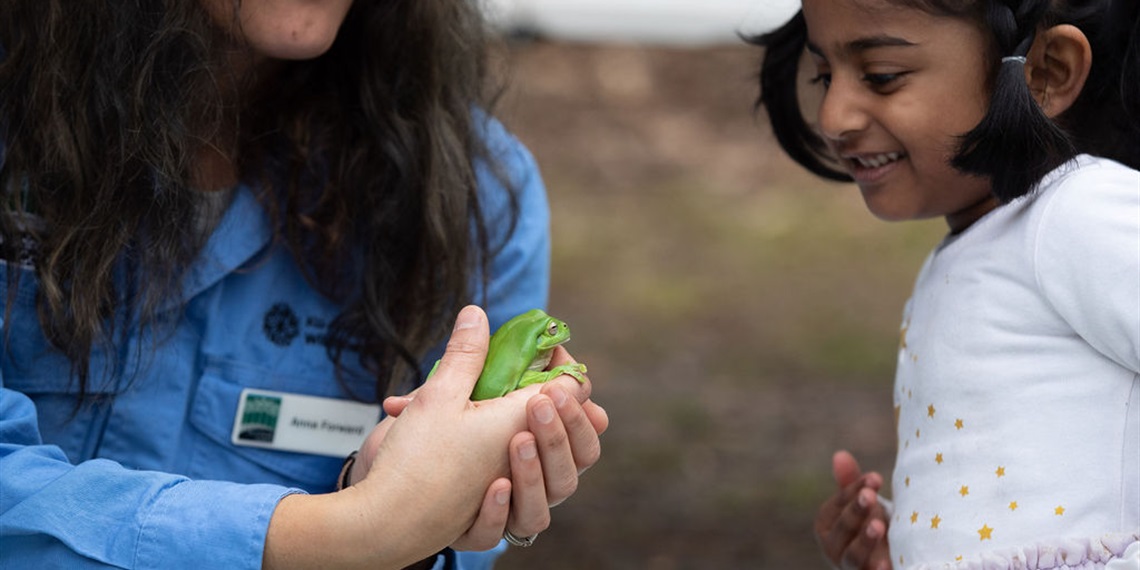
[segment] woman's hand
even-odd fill
[[[882,485],[882,476],[874,472],[862,473],[854,457],[846,451],[839,451],[833,457],[833,473],[838,489],[819,509],[814,524],[815,535],[825,555],[835,566],[844,570],[890,570],[891,562],[886,534],[889,516],[878,499],[878,492]]]
[[[589,381],[581,384],[569,376],[562,376],[545,384],[528,387],[506,395],[501,399],[526,399],[528,430],[515,435],[509,446],[511,477],[498,479],[487,488],[479,515],[470,528],[450,546],[459,550],[485,550],[495,546],[507,530],[517,537],[533,536],[546,529],[550,522],[550,508],[562,502],[576,491],[580,475],[599,460],[601,452],[599,435],[607,429],[609,421],[605,410],[589,399],[592,387]],[[388,398],[383,404],[389,419],[399,415],[416,396],[414,392],[407,396]],[[564,348],[557,347],[550,367],[575,362]]]
[[[352,470],[353,486],[329,495],[289,495],[281,500],[270,521],[263,564],[269,568],[322,565],[340,567],[399,568],[420,560],[451,544],[471,528],[487,496],[496,497],[500,494],[487,492],[511,471],[508,443],[528,428],[528,402],[524,397],[506,398],[474,403],[468,399],[485,360],[489,335],[486,315],[475,306],[461,311],[439,367],[405,406],[398,420],[390,418],[376,426],[361,452],[363,464]]]

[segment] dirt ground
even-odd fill
[[[692,49],[530,42],[510,46],[510,83],[498,113],[537,158],[550,191],[555,245],[551,309],[573,327],[572,354],[589,365],[597,399],[609,412],[613,426],[603,437],[603,459],[583,477],[578,494],[554,510],[554,522],[531,549],[512,548],[497,568],[589,569],[825,568],[812,540],[811,523],[817,505],[831,492],[830,455],[837,447],[854,451],[866,467],[890,473],[894,445],[890,393],[901,309],[921,260],[942,233],[941,222],[889,224],[871,218],[853,187],[822,182],[799,170],[776,147],[762,115],[754,115],[756,51],[745,46]]]

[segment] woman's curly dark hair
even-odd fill
[[[315,289],[345,307],[330,328],[330,357],[339,364],[349,348],[377,381],[377,393],[357,397],[377,399],[416,373],[416,360],[445,336],[449,319],[471,298],[472,276],[485,273],[492,250],[476,189],[475,164],[492,158],[480,135],[498,90],[489,73],[487,33],[475,3],[464,0],[356,0],[329,52],[311,61],[284,62],[272,75],[237,75],[225,64],[227,39],[195,0],[155,0],[127,3],[104,0],[5,0],[0,20],[0,166],[0,253],[10,264],[19,261],[21,240],[36,244],[37,310],[46,336],[70,361],[83,394],[93,373],[88,362],[95,346],[120,341],[129,322],[153,324],[160,303],[179,296],[181,278],[208,238],[197,219],[205,194],[192,187],[195,158],[211,147],[236,165],[240,179],[256,189],[277,230],[277,242],[290,250]]]

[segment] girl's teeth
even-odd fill
[[[871,157],[856,157],[856,160],[861,166],[871,168],[876,168],[897,160],[901,155],[895,151],[890,153],[881,154]]]

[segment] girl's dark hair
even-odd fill
[[[355,1],[330,51],[311,61],[284,62],[271,77],[236,76],[222,59],[240,57],[196,0],[125,4],[105,1],[7,0],[0,16],[0,143],[0,254],[11,264],[20,261],[20,243],[34,242],[38,316],[48,339],[70,360],[82,395],[88,390],[92,349],[121,341],[132,321],[154,326],[160,302],[179,298],[181,278],[208,237],[197,218],[206,197],[190,185],[195,157],[210,148],[236,163],[241,180],[255,188],[274,224],[277,242],[290,250],[313,287],[345,308],[330,326],[330,355],[343,373],[342,359],[351,351],[359,354],[361,365],[376,378],[376,394],[353,394],[363,399],[378,399],[418,372],[416,361],[445,337],[450,318],[471,298],[472,275],[486,275],[492,250],[476,189],[475,164],[492,158],[481,137],[494,97],[486,56],[488,39],[478,7],[468,0],[415,0]],[[10,272],[10,295],[17,278]]]
[[[1140,3],[1133,0],[893,0],[897,4],[942,16],[964,18],[981,26],[991,34],[991,100],[986,116],[974,129],[963,135],[952,164],[962,171],[991,178],[994,195],[1004,202],[1029,193],[1043,176],[1079,153],[1086,153],[1110,158],[1140,170]],[[751,43],[766,48],[759,76],[761,92],[756,105],[765,107],[776,138],[793,159],[812,172],[837,181],[851,178],[836,167],[821,137],[804,121],[797,93],[798,66],[807,40],[807,28],[801,12],[774,32],[746,38]],[[1005,57],[1026,55],[1037,29],[1070,23],[1083,31],[1092,46],[1093,63],[1086,85],[1072,107],[1054,121],[1046,117],[1029,92],[1022,65],[1014,61],[1002,62]]]

